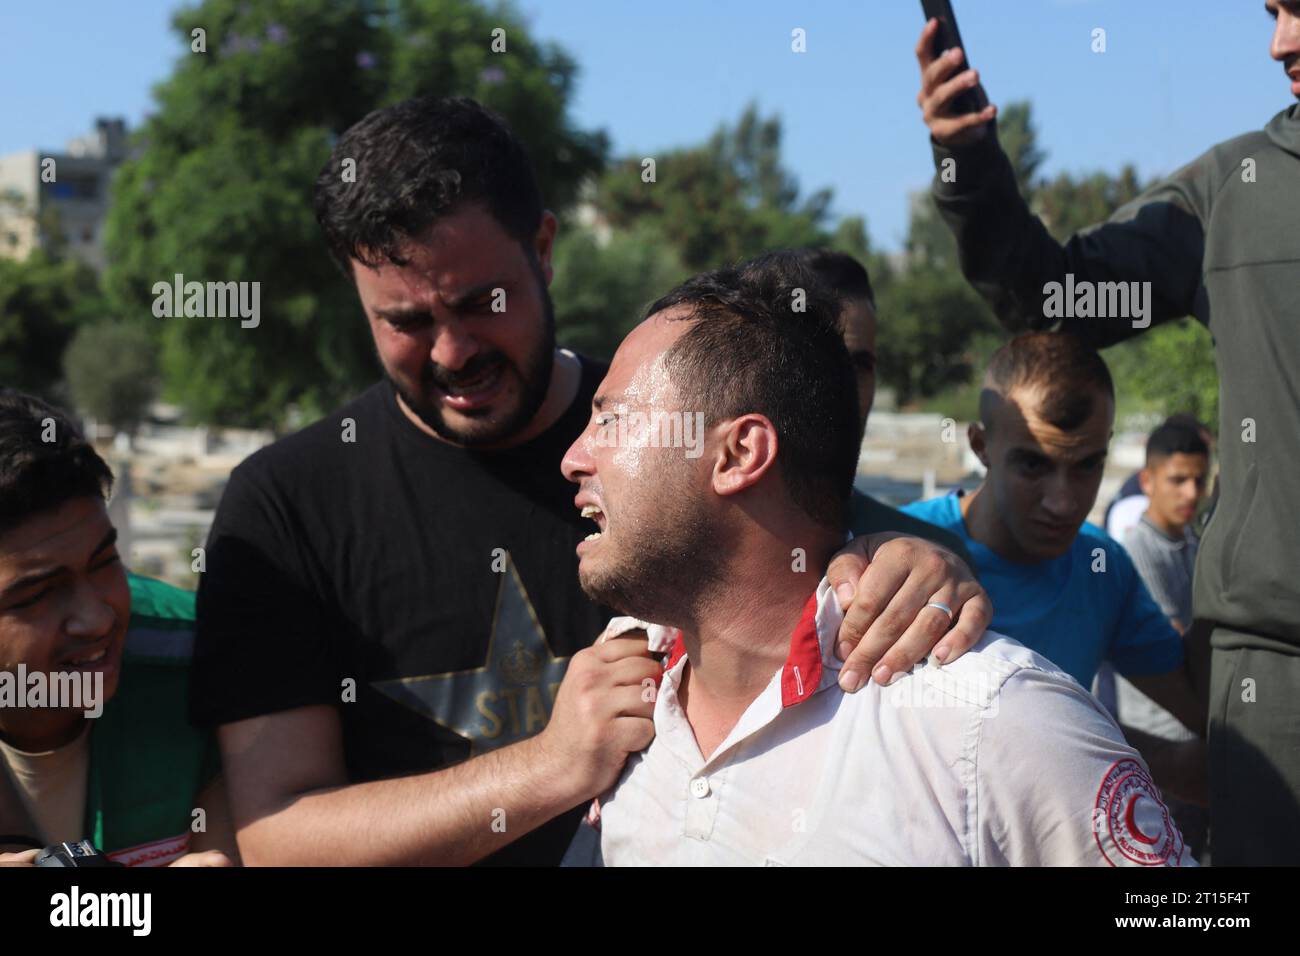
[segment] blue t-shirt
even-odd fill
[[[1094,525],[1085,522],[1068,552],[1053,560],[1030,565],[1007,561],[969,536],[962,518],[958,496],[952,494],[904,506],[903,511],[960,535],[973,558],[978,579],[992,599],[995,614],[990,626],[1046,657],[1088,689],[1102,661],[1109,661],[1120,674],[1131,676],[1167,673],[1183,666],[1183,641],[1151,596],[1123,547]],[[1094,552],[1096,548],[1104,552],[1104,565]]]

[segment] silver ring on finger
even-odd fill
[[[952,609],[944,603],[932,601],[927,603],[924,607],[935,608],[943,612],[947,617],[950,625],[952,624],[954,615]]]

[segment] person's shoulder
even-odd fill
[[[1275,132],[1280,121],[1285,121],[1287,111],[1282,111],[1265,127],[1240,134],[1213,145],[1169,177],[1171,181],[1187,183],[1198,182],[1202,184],[1199,190],[1212,200],[1230,183],[1239,180],[1244,158],[1257,159],[1276,150],[1287,150]]]
[[[347,454],[355,446],[341,440],[342,430],[350,419],[354,433],[359,440],[380,423],[384,414],[384,389],[388,387],[385,382],[378,382],[360,395],[314,422],[263,447],[250,455],[233,470],[232,477],[237,474],[244,479],[254,476],[275,476],[298,477],[321,473],[324,458]]]
[[[1102,528],[1090,522],[1084,522],[1076,536],[1075,547],[1085,549],[1091,554],[1098,547],[1104,549],[1108,555],[1125,555],[1123,545]]]
[[[960,508],[955,506],[957,499],[952,495],[945,495],[934,498],[913,502],[903,506],[899,510],[903,513],[949,531],[955,531],[954,516],[956,524],[960,524]]]
[[[1008,636],[992,630],[987,630],[966,654],[947,664],[938,664],[932,657],[919,664],[884,690],[887,700],[890,694],[900,699],[889,702],[897,704],[908,699],[938,696],[950,707],[964,707],[981,716],[996,709],[1010,681],[1020,675],[1031,674],[1046,684],[1079,688],[1078,683],[1050,660]]]
[[[1261,132],[1268,138],[1272,147],[1293,155],[1300,153],[1300,103],[1294,103],[1274,116]]]
[[[949,530],[921,517],[888,505],[854,489],[851,505],[852,530],[856,536],[884,532],[897,532],[927,539],[965,556],[965,547],[959,536]]]
[[[1095,572],[1102,571],[1118,575],[1122,579],[1128,576],[1136,577],[1137,573],[1133,560],[1123,544],[1113,538],[1103,529],[1089,522],[1085,522],[1075,540],[1074,549],[1078,560],[1086,563],[1087,567]],[[1103,563],[1098,562],[1098,550],[1104,553]],[[1107,593],[1111,593],[1111,589],[1107,589]]]
[[[128,572],[128,582],[131,594],[131,612],[124,653],[132,662],[187,666],[193,654],[195,610],[195,592],[146,576]]]
[[[1257,155],[1260,149],[1286,148],[1279,139],[1279,133],[1290,127],[1292,136],[1300,143],[1300,105],[1294,104],[1278,112],[1261,128],[1244,132],[1216,144],[1203,154],[1233,173],[1239,173],[1242,159],[1248,156]]]
[[[1164,536],[1150,526],[1146,520],[1140,520],[1125,530],[1122,540],[1123,547],[1131,554],[1138,553],[1158,553],[1161,549],[1161,545],[1165,543]]]

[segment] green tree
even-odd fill
[[[615,229],[628,229],[637,224],[653,226],[676,248],[685,267],[693,272],[724,266],[772,249],[825,243],[830,237],[826,230],[832,191],[823,189],[801,200],[795,179],[783,166],[780,159],[781,125],[778,117],[763,119],[751,103],[734,127],[720,126],[704,145],[627,157],[611,166],[597,186],[597,203]],[[654,160],[654,179],[649,181],[646,158]]]
[[[1204,422],[1214,431],[1218,432],[1219,387],[1213,341],[1208,331],[1192,318],[1154,327],[1141,335],[1105,350],[1104,355],[1112,372],[1121,406],[1133,410],[1141,409],[1165,416],[1176,413],[1191,413]]]
[[[611,358],[621,340],[636,324],[644,307],[682,280],[689,274],[671,247],[651,224],[644,224],[631,230],[615,232],[603,246],[590,229],[566,228],[560,232],[554,255],[555,279],[551,289],[557,312],[558,341],[563,345],[594,357]]]
[[[601,171],[606,144],[603,134],[577,131],[564,116],[576,71],[572,60],[552,45],[533,42],[510,3],[487,8],[465,0],[271,0],[254,4],[232,0],[207,0],[177,12],[172,22],[183,50],[170,77],[154,91],[158,108],[138,136],[139,153],[118,171],[106,233],[110,263],[105,282],[117,315],[148,326],[159,338],[165,392],[196,420],[219,424],[280,425],[292,405],[308,416],[320,414],[374,378],[377,370],[369,337],[352,289],[327,257],[310,205],[311,187],[338,135],[372,109],[421,93],[470,95],[504,115],[531,149],[544,195],[555,209],[570,202],[583,178]],[[153,318],[153,287],[179,273],[188,281],[259,281],[261,319],[256,329],[218,318]],[[206,52],[192,52],[193,30],[205,30]],[[493,30],[504,29],[505,53],[492,52]]]
[[[80,411],[130,434],[142,420],[156,389],[157,366],[154,340],[142,326],[110,321],[101,321],[83,326],[79,329],[64,356],[65,375],[73,402]]]
[[[877,345],[877,365],[879,382],[894,389],[900,406],[969,382],[976,367],[971,347],[978,336],[995,328],[993,317],[983,302],[956,270],[912,267],[890,283],[878,298],[879,330]]]
[[[1122,205],[1137,196],[1142,188],[1134,168],[1127,164],[1116,177],[1099,171],[1079,178],[1063,172],[1051,180],[1038,183],[1033,191],[1031,205],[1055,238],[1062,242],[1077,231],[1104,221]]]
[[[22,261],[0,259],[0,384],[37,394],[45,398],[61,400],[62,356],[79,326],[103,314],[103,304],[94,270],[76,260],[54,258],[39,249]]]

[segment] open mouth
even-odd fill
[[[589,504],[582,507],[581,512],[582,517],[591,519],[596,523],[598,530],[586,536],[584,541],[591,541],[599,539],[607,527],[607,519],[603,512],[597,507]]]
[[[112,642],[105,642],[96,648],[85,649],[70,657],[64,659],[59,662],[59,666],[68,670],[87,670],[92,671],[104,668],[109,664],[112,648]]]
[[[474,375],[460,378],[453,384],[437,383],[435,386],[442,394],[446,403],[457,409],[465,409],[477,407],[487,403],[496,394],[504,379],[505,365],[497,364],[481,371]]]

